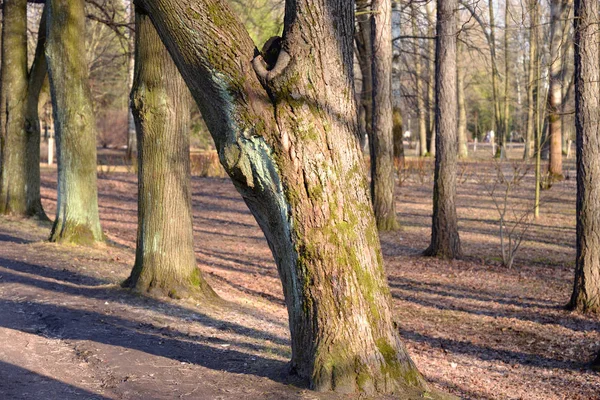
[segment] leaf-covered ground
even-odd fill
[[[91,249],[45,243],[50,226],[7,218],[0,218],[0,398],[14,399],[174,399],[334,399],[342,397],[311,392],[286,374],[286,362],[290,355],[287,318],[277,273],[264,237],[232,185],[226,179],[193,178],[194,225],[198,262],[211,284],[226,302],[220,305],[147,298],[120,289],[118,283],[126,278],[133,263],[136,228],[136,176],[131,173],[108,171],[99,179],[101,220],[111,244]],[[531,223],[512,270],[501,266],[498,215],[490,192],[497,180],[497,167],[489,162],[462,164],[459,173],[458,213],[465,259],[451,262],[420,257],[420,251],[427,246],[430,233],[432,183],[430,165],[411,162],[398,189],[397,208],[403,230],[381,236],[399,330],[419,368],[436,387],[471,399],[600,399],[600,375],[585,367],[600,344],[600,318],[568,312],[562,308],[570,296],[575,253],[575,181],[573,176],[542,193],[541,217]],[[531,212],[532,171],[510,192],[507,219],[508,225]],[[54,215],[56,196],[55,170],[43,171],[43,203],[50,216]],[[501,167],[507,176],[513,173],[509,163]],[[497,182],[496,195],[504,187]]]

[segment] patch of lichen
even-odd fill
[[[56,226],[53,228],[50,239],[51,242],[62,243],[67,243],[84,246],[92,246],[96,244],[104,242],[104,237],[100,232],[100,235],[95,234],[93,229],[89,226],[84,224],[79,224],[66,221],[60,227]]]

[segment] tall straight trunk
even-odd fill
[[[510,105],[509,100],[510,70],[509,34],[510,0],[505,0],[504,30],[504,76],[504,103],[503,124],[500,155],[502,158],[506,157],[506,141],[508,140],[509,136]]]
[[[402,168],[404,165],[405,156],[403,140],[403,121],[401,109],[397,107],[394,107],[393,112],[393,146],[394,164],[396,169]]]
[[[416,93],[417,113],[420,156],[422,157],[426,156],[428,152],[427,147],[427,129],[425,103],[423,96],[422,64],[422,60],[420,48],[417,37],[419,36],[419,33],[417,21],[417,12],[415,3],[411,1],[411,19],[413,36],[415,36],[413,48],[415,56],[415,83]]]
[[[574,0],[574,36],[576,125],[577,143],[577,227],[575,280],[569,308],[585,312],[600,312],[600,238],[598,234],[600,227],[600,206],[598,202],[600,194],[600,33],[598,29],[600,22],[600,8],[597,0]]]
[[[538,9],[537,0],[529,0],[529,15],[530,21],[529,30],[529,55],[528,74],[527,97],[527,122],[524,153],[524,159],[531,157],[531,143],[533,142],[537,124],[536,120],[537,92],[538,82],[536,78],[536,74],[538,62],[537,37],[536,33],[538,17],[537,19]]]
[[[46,55],[51,89],[57,148],[58,172],[58,195],[56,216],[50,237],[51,242],[69,242],[89,245],[103,240],[103,234],[100,226],[97,195],[96,148],[96,126],[89,83],[87,62],[82,56],[81,49],[85,49],[85,13],[83,0],[48,0]]]
[[[458,156],[463,159],[468,157],[467,121],[464,87],[464,71],[461,65],[460,58],[462,54],[462,46],[459,40],[457,43],[457,58],[456,62],[457,72],[457,95],[458,117],[457,130],[458,128]]]
[[[432,234],[430,247],[423,253],[427,255],[453,259],[461,256],[461,250],[455,201],[456,195],[457,143],[457,126],[456,122],[457,108],[456,102],[457,94],[456,79],[457,75],[456,66],[456,19],[454,13],[457,6],[457,0],[438,0],[437,16],[436,55],[436,121],[437,149],[435,163],[433,202]]]
[[[395,183],[393,132],[392,85],[392,11],[391,0],[372,0],[371,7],[373,15],[372,19],[371,30],[373,90],[372,95],[373,104],[372,137],[370,141],[371,181],[371,194],[377,226],[380,231],[396,230],[400,226],[397,219],[395,208]]]
[[[370,143],[372,135],[373,109],[373,84],[372,61],[371,29],[372,17],[370,0],[356,0],[356,19],[357,27],[355,36],[357,47],[357,56],[361,71],[362,81],[360,97],[361,101],[360,106],[359,104],[361,121],[364,125],[364,132]],[[366,148],[364,133],[361,131],[361,147]]]
[[[127,160],[132,160],[134,157],[137,145],[136,140],[136,125],[133,114],[133,106],[130,102],[128,105],[127,144],[126,156]],[[131,29],[127,38],[128,40],[128,49],[129,53],[128,62],[128,87],[133,88],[135,62],[134,61],[135,32]],[[129,23],[135,27],[135,11],[134,0],[129,0]]]
[[[489,0],[488,8],[489,14],[489,22],[490,26],[489,41],[492,69],[492,94],[494,111],[493,126],[492,130],[496,132],[496,140],[498,145],[496,155],[500,157],[503,146],[503,130],[500,111],[500,97],[498,83],[499,85],[499,75],[497,63],[496,40],[495,32],[496,30],[493,0]]]
[[[45,7],[41,17],[38,34],[35,57],[29,74],[28,81],[27,104],[25,118],[25,130],[27,138],[27,215],[34,216],[43,220],[49,220],[43,209],[41,201],[40,184],[40,143],[41,133],[39,113],[40,98],[43,91],[47,89],[48,81],[47,66],[46,59],[44,54],[46,41],[46,10]]]
[[[429,74],[428,84],[428,113],[429,119],[428,123],[429,139],[429,155],[435,158],[436,152],[436,128],[435,123],[436,119],[435,114],[435,85],[434,87],[436,65],[435,64],[435,42],[429,39],[428,46]],[[434,2],[426,3],[426,8],[428,24],[428,37],[432,38],[435,34],[434,26],[436,26],[434,14]]]
[[[189,92],[180,74],[147,15],[138,11],[136,15],[135,76],[131,98],[138,136],[138,223],[135,266],[124,285],[142,292],[152,292],[173,297],[181,297],[195,294],[204,295],[214,295],[197,266],[193,243],[193,221],[191,201],[189,138]]]
[[[560,112],[562,107],[562,73],[563,69],[562,65],[563,39],[563,27],[564,9],[564,0],[550,0],[550,55],[548,100],[547,98],[548,121],[549,161],[548,168],[548,172],[553,179],[562,179],[562,120],[560,116]]]
[[[346,0],[288,0],[281,49],[267,48],[265,54],[278,54],[275,61],[256,54],[254,44],[225,2],[210,0],[141,0],[198,104],[214,139],[221,162],[264,232],[278,267],[289,316],[292,347],[291,370],[309,380],[312,388],[322,391],[423,393],[426,384],[407,354],[392,321],[391,297],[384,273],[380,244],[359,144],[353,81],[354,5]]]
[[[0,171],[0,214],[7,214],[23,216],[27,216],[27,136],[25,132],[25,118],[27,103],[27,86],[28,82],[27,59],[27,0],[6,0],[3,5],[1,80],[0,86],[0,135],[2,139],[2,155]]]

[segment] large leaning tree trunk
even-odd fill
[[[142,292],[150,292],[177,298],[192,295],[214,295],[197,266],[193,245],[193,221],[191,201],[189,134],[190,96],[185,83],[147,15],[138,9],[136,18],[135,72],[131,100],[138,136],[138,227],[135,265],[124,285]]]
[[[424,251],[425,255],[452,259],[460,257],[461,252],[455,200],[456,196],[457,140],[457,126],[456,121],[457,109],[456,100],[457,96],[456,77],[456,24],[454,12],[457,6],[457,0],[438,0],[436,47],[436,132],[437,136],[434,181],[432,230],[431,243],[428,249]]]
[[[346,0],[287,0],[283,40],[271,40],[272,47],[260,56],[245,30],[223,0],[140,0],[192,92],[216,144],[221,162],[264,232],[278,268],[288,311],[292,346],[291,370],[309,380],[312,389],[345,392],[397,392],[405,394],[422,392],[426,385],[407,353],[392,322],[391,298],[384,271],[378,234],[359,145],[353,77],[354,5]]]
[[[92,104],[87,65],[81,50],[85,48],[85,16],[83,0],[48,0],[46,56],[47,60],[57,141],[58,179],[58,195],[56,217],[49,240],[57,242],[69,242],[88,245],[104,240],[99,220],[97,193],[96,150],[96,127]]]
[[[23,216],[27,216],[27,138],[24,131],[27,100],[27,83],[28,79],[27,62],[27,0],[6,0],[3,4],[1,80],[0,97],[0,133],[2,148],[1,154],[0,183],[0,214],[7,214]]]
[[[575,0],[574,7],[575,98],[576,106],[575,112],[577,143],[577,232],[576,247],[577,251],[574,286],[569,308],[585,312],[600,312],[600,239],[598,235],[600,227],[600,62],[599,4],[597,0]]]
[[[373,90],[372,95],[373,106],[372,119],[372,135],[370,139],[371,193],[377,226],[380,231],[397,230],[400,226],[397,219],[395,208],[395,178],[393,136],[392,80],[392,11],[391,0],[371,0],[372,17],[371,30]]]
[[[46,32],[46,28],[47,12],[45,7],[41,17],[39,28],[35,56],[29,73],[28,82],[27,102],[25,118],[25,130],[27,138],[27,215],[36,217],[45,220],[49,220],[43,209],[41,201],[40,184],[40,145],[41,131],[39,113],[39,104],[45,102],[47,97],[41,93],[46,92],[48,83],[47,64],[45,56]],[[39,101],[43,96],[44,101]]]

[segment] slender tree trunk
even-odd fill
[[[392,13],[391,0],[372,0],[371,5],[373,15],[371,27],[373,90],[372,94],[373,106],[372,137],[370,141],[371,167],[371,193],[377,226],[380,231],[397,230],[399,226],[395,209],[395,179],[394,162],[392,92],[392,29],[391,25]]]
[[[403,141],[403,121],[402,114],[400,108],[394,107],[393,112],[393,144],[394,164],[397,169],[403,168],[404,164],[405,157]]]
[[[0,214],[7,214],[23,216],[27,216],[27,136],[24,130],[27,101],[27,86],[28,82],[27,59],[27,0],[6,0],[3,4],[1,85],[0,92],[0,135],[2,139],[2,163],[0,171]]]
[[[421,52],[418,40],[415,37],[413,47],[415,55],[415,76],[417,111],[420,156],[423,157],[427,155],[427,130],[425,106],[425,102],[423,96],[422,65],[422,61]],[[414,2],[410,2],[412,18],[412,31],[414,36],[418,37],[420,32],[418,30],[416,6]]]
[[[83,0],[48,0],[46,54],[51,88],[57,145],[58,173],[58,191],[57,212],[50,238],[53,242],[70,242],[89,245],[104,239],[99,220],[97,194],[96,151],[96,127],[89,84],[87,63],[82,57],[81,49],[85,49],[85,13]]]
[[[458,156],[463,159],[468,157],[467,121],[464,87],[464,71],[461,65],[460,58],[462,54],[461,50],[462,48],[460,41],[457,41],[457,58],[456,62],[457,72],[457,95],[458,117]]]
[[[379,239],[357,137],[356,107],[353,86],[353,56],[354,6],[345,0],[288,0],[281,48],[276,61],[265,65],[263,56],[256,56],[250,66],[255,49],[251,39],[224,2],[209,0],[141,0],[196,99],[213,137],[222,163],[264,232],[278,266],[289,315],[292,346],[292,370],[310,381],[312,388],[322,391],[422,393],[425,383],[404,349],[392,320],[391,299],[383,268]]]
[[[536,44],[535,63],[535,75],[534,98],[535,102],[534,107],[534,120],[535,124],[534,135],[535,173],[534,215],[534,218],[539,218],[540,212],[541,168],[542,146],[542,117],[541,104],[542,92],[540,52],[540,29],[539,25],[540,13],[538,0],[532,0],[533,23],[532,24],[533,28],[532,32]]]
[[[495,33],[496,29],[493,0],[490,0],[488,5],[490,25],[489,41],[492,67],[492,94],[494,110],[493,126],[492,129],[495,133],[498,146],[496,152],[496,157],[500,157],[503,146],[503,131],[500,110],[500,97],[498,85],[499,75],[497,63],[496,42]]]
[[[530,0],[529,5],[530,22],[529,29],[529,59],[528,74],[527,97],[527,123],[524,154],[523,158],[528,159],[531,155],[531,145],[534,140],[535,131],[537,122],[535,117],[537,100],[536,100],[538,89],[537,91],[538,82],[536,79],[536,75],[538,61],[537,38],[536,32],[537,28],[536,24],[538,10],[537,0]]]
[[[127,147],[126,156],[127,160],[133,160],[137,146],[136,139],[136,125],[133,114],[133,105],[129,103],[128,110],[127,139]],[[134,58],[135,33],[130,29],[128,39],[128,48],[129,52],[128,65],[128,87],[132,88],[134,79],[134,69],[135,67]],[[135,11],[134,0],[129,0],[129,10],[130,24],[135,26]]]
[[[584,312],[600,312],[600,238],[598,234],[600,228],[600,160],[600,33],[598,29],[600,22],[600,8],[597,0],[575,0],[574,7],[575,96],[576,108],[577,160],[577,238],[576,245],[577,253],[573,292],[568,307]]]
[[[42,220],[49,220],[44,211],[41,203],[40,182],[40,143],[41,133],[39,113],[40,98],[43,91],[47,88],[48,82],[47,65],[45,56],[46,30],[46,9],[44,9],[41,17],[35,56],[29,75],[28,82],[27,102],[25,118],[25,130],[27,137],[27,215],[36,217]]]
[[[138,225],[135,266],[124,285],[142,292],[152,292],[173,297],[181,297],[196,294],[214,296],[213,292],[205,281],[197,265],[193,245],[193,223],[190,185],[189,126],[189,92],[180,74],[147,15],[138,11],[136,15],[135,76],[131,99],[138,135]]]
[[[360,109],[360,116],[365,118],[360,122],[364,124],[364,130],[370,143],[372,134],[373,108],[373,87],[371,32],[371,25],[372,17],[370,0],[356,0],[356,9],[357,15],[356,19],[357,25],[355,36],[357,47],[357,56],[361,71],[362,81],[360,97],[361,98]],[[365,135],[361,132],[361,148],[366,149]]]
[[[510,5],[510,0],[505,0],[504,31],[504,86],[504,101],[503,126],[502,133],[500,154],[501,158],[506,158],[506,143],[509,137],[510,131],[509,127],[510,113],[509,93],[510,93],[509,87],[510,83],[510,63],[509,40],[509,27]]]
[[[437,15],[436,60],[436,136],[437,134],[433,202],[432,235],[430,247],[423,253],[427,255],[453,259],[461,256],[461,250],[455,201],[456,195],[457,138],[457,126],[456,122],[457,108],[456,102],[457,94],[456,79],[457,75],[456,66],[456,20],[454,12],[457,6],[457,0],[438,0]]]
[[[563,58],[561,54],[564,47],[562,29],[564,14],[564,0],[550,0],[550,44],[549,89],[547,102],[548,114],[548,125],[549,159],[548,172],[553,180],[559,180],[563,178],[562,169],[562,120],[560,116],[560,111],[562,107],[562,62]]]
[[[436,128],[435,123],[436,119],[435,114],[435,110],[436,106],[435,101],[435,85],[434,87],[436,65],[435,67],[435,42],[430,39],[428,43],[429,75],[428,84],[428,111],[429,121],[428,125],[429,135],[429,155],[434,158],[436,154]],[[430,2],[426,4],[427,17],[429,29],[428,30],[428,37],[432,37],[436,34],[434,28],[436,25],[434,14],[435,13],[434,6],[434,2]]]

